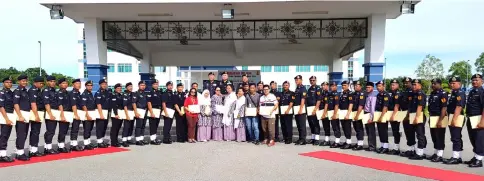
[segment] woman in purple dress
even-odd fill
[[[234,116],[235,104],[237,100],[237,96],[233,90],[231,85],[228,85],[226,89],[228,94],[225,96],[224,101],[224,113],[222,121],[223,125],[223,137],[225,141],[234,141],[236,137],[234,127]]]
[[[212,122],[212,139],[216,141],[222,141],[223,139],[223,130],[222,126],[223,126],[222,122],[223,118],[223,110],[219,109],[223,107],[223,94],[222,96],[220,87],[215,88],[215,93],[211,98],[211,108],[212,112],[211,116]]]
[[[244,97],[244,92],[243,88],[239,88],[237,91],[237,101],[233,104],[235,104],[233,112],[234,114],[234,126],[236,134],[236,141],[239,142],[245,142],[246,140],[246,133],[244,121],[245,114],[246,100],[245,95]]]
[[[211,125],[211,114],[212,116],[211,101],[210,94],[208,90],[204,90],[198,101],[198,102],[201,107],[198,124],[198,133],[197,140],[203,142],[207,142],[211,137],[212,126]]]

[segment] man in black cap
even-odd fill
[[[362,89],[362,85],[360,81],[354,81],[353,84],[355,92],[353,94],[353,104],[352,111],[354,116],[353,121],[353,127],[356,133],[357,140],[357,144],[351,149],[357,151],[363,150],[364,138],[364,127],[362,121],[362,116],[364,113],[365,104],[366,100],[366,95]]]
[[[248,85],[249,83],[248,75],[245,73],[243,73],[242,76],[242,82],[238,84],[237,90],[239,88],[243,88],[244,84],[244,83]]]
[[[323,118],[328,116],[328,119],[332,128],[335,139],[335,140],[330,146],[330,148],[337,148],[342,146],[340,143],[340,139],[341,135],[340,128],[337,111],[338,110],[339,102],[339,94],[337,91],[337,87],[336,82],[330,82],[330,91],[327,102],[327,110],[325,110],[323,114]],[[332,116],[331,117],[328,113],[330,111],[334,112]]]
[[[57,150],[52,149],[52,140],[56,130],[57,124],[56,118],[53,113],[53,109],[58,107],[58,104],[56,100],[56,78],[53,76],[48,76],[47,79],[47,86],[42,93],[44,98],[44,102],[46,110],[46,117],[45,121],[46,127],[46,131],[44,134],[44,139],[45,143],[44,150],[45,148],[44,154],[58,154]]]
[[[449,78],[449,83],[452,90],[451,96],[448,100],[447,111],[448,116],[449,114],[449,128],[451,139],[453,146],[452,148],[453,152],[453,156],[449,159],[443,160],[444,164],[458,164],[462,163],[461,154],[463,148],[462,133],[461,133],[464,122],[458,123],[459,117],[464,117],[464,108],[466,104],[466,96],[465,92],[461,90],[461,81],[459,77],[455,77]],[[451,113],[453,117],[450,117]],[[444,131],[444,136],[445,136],[445,129]],[[443,140],[445,137],[442,137]],[[432,138],[434,137],[432,134]]]
[[[319,142],[320,128],[319,121],[317,117],[316,116],[316,112],[320,103],[318,103],[320,95],[321,95],[320,87],[316,84],[317,82],[316,76],[311,76],[309,79],[311,85],[307,93],[306,103],[308,108],[313,107],[313,111],[309,112],[307,112],[307,117],[311,133],[311,139],[309,143],[310,144],[317,145],[321,144]]]
[[[443,122],[446,116],[447,111],[447,107],[448,93],[443,90],[441,85],[442,83],[441,79],[432,79],[432,88],[433,90],[430,95],[428,102],[428,108],[430,119],[431,124],[430,131],[431,137],[434,144],[435,153],[429,158],[433,162],[442,162],[443,160],[442,158],[445,146],[445,137],[446,125],[442,125]],[[432,127],[432,121],[437,120],[436,127]]]
[[[344,136],[345,134],[346,142],[339,148],[344,149],[351,149],[352,147],[351,134],[351,125],[352,119],[351,115],[353,104],[353,99],[352,94],[353,94],[349,89],[349,85],[348,81],[344,81],[341,83],[343,91],[340,95],[339,99],[339,103],[338,110],[336,116],[340,117],[339,121],[332,120],[332,126],[334,127],[335,125],[340,123],[343,130]]]
[[[306,112],[305,114],[307,93],[306,87],[302,84],[302,77],[301,75],[297,75],[294,79],[295,79],[296,87],[295,92],[294,109],[295,119],[299,134],[299,138],[297,142],[296,141],[296,145],[305,145],[306,143],[306,134],[307,136],[306,127]]]
[[[229,85],[232,85],[233,87],[233,83],[229,80],[228,79],[228,72],[224,71],[221,75],[222,75],[222,81],[220,81],[218,86],[221,88],[221,93],[224,95],[228,94],[227,93],[226,87]],[[178,129],[178,126],[177,127]]]
[[[177,142],[183,143],[188,141],[188,126],[186,118],[184,114],[184,108],[183,108],[186,96],[186,93],[183,91],[184,87],[182,83],[178,83],[180,84],[177,84],[177,90],[174,94],[174,108],[176,111],[174,116],[176,120],[176,126]]]
[[[85,84],[85,89],[81,96],[82,101],[81,102],[83,111],[84,111],[86,115],[86,119],[83,123],[83,127],[84,131],[83,136],[85,149],[89,150],[93,150],[96,146],[95,144],[91,143],[91,133],[94,125],[97,118],[96,113],[98,113],[97,108],[94,97],[92,92],[93,86],[93,82],[89,80]]]
[[[96,129],[97,147],[102,148],[107,148],[109,145],[105,143],[103,139],[106,133],[107,128],[108,124],[108,115],[110,107],[111,96],[111,92],[109,91],[108,90],[107,83],[105,79],[100,79],[102,80],[99,80],[100,89],[95,93],[95,101],[99,117],[96,121]]]
[[[68,93],[68,97],[69,97],[73,113],[73,121],[71,127],[70,140],[70,149],[73,151],[84,151],[84,149],[82,146],[78,145],[78,142],[79,128],[82,121],[85,120],[85,113],[82,109],[82,102],[80,90],[81,86],[81,82],[80,79],[76,79],[72,81],[72,85],[73,89]]]
[[[209,90],[210,94],[210,96],[213,96],[215,93],[215,89],[219,84],[217,80],[215,80],[215,74],[212,72],[211,71],[208,75],[209,79],[208,81],[204,81],[203,88],[205,90]]]
[[[390,100],[388,110],[393,112],[389,117],[389,121],[391,126],[393,138],[394,138],[394,142],[393,149],[391,149],[388,153],[388,154],[393,155],[399,155],[400,153],[400,149],[399,147],[401,135],[400,132],[400,122],[396,120],[396,116],[401,113],[400,105],[403,99],[405,99],[402,93],[399,89],[399,84],[398,80],[394,79],[392,80],[391,81],[391,91],[389,92],[390,98]]]
[[[133,95],[133,108],[135,115],[136,124],[135,129],[135,133],[136,145],[141,146],[143,146],[149,143],[144,140],[144,135],[146,123],[146,117],[145,119],[147,109],[148,107],[148,97],[151,93],[149,91],[145,91],[146,85],[145,81],[140,81],[138,84],[138,91],[136,91]]]
[[[16,159],[22,161],[26,161],[30,160],[29,156],[24,153],[24,147],[28,132],[29,122],[31,107],[28,92],[26,87],[28,82],[28,77],[25,75],[20,75],[17,79],[18,87],[14,91],[14,96],[13,100],[15,113],[17,117],[15,128],[16,132],[16,144],[17,154]]]
[[[125,91],[123,99],[123,107],[125,116],[124,117],[125,119],[123,125],[124,125],[123,129],[122,138],[122,146],[125,147],[129,147],[130,144],[134,144],[134,142],[132,142],[132,137],[134,126],[134,117],[129,113],[133,113],[133,96],[132,87],[133,87],[131,82],[128,82],[125,86]]]
[[[292,112],[290,115],[290,110],[292,110],[293,105],[295,98],[295,93],[289,90],[290,84],[287,80],[283,84],[283,92],[280,93],[278,98],[276,97],[279,103],[281,115],[280,117],[281,121],[281,125],[283,137],[285,144],[291,144],[293,140],[292,141],[293,135],[293,116]],[[282,106],[287,106],[287,109],[282,109],[281,110]]]
[[[45,117],[45,110],[44,99],[42,95],[42,89],[44,85],[44,78],[39,76],[34,79],[34,85],[30,88],[28,92],[30,99],[31,108],[32,110],[30,118],[30,127],[31,129],[29,137],[30,152],[29,157],[37,157],[44,156],[38,150],[38,146],[41,127],[43,121]]]
[[[409,108],[409,115],[414,114],[416,115],[413,120],[409,120],[411,125],[415,131],[417,140],[418,139],[416,153],[408,159],[415,160],[421,160],[425,158],[424,150],[425,150],[427,144],[427,140],[425,134],[425,127],[426,117],[424,114],[424,110],[426,106],[426,95],[421,89],[421,80],[415,78],[412,82],[413,96]],[[418,120],[423,118],[423,122],[420,124]]]
[[[412,85],[412,79],[408,77],[407,77],[403,79],[403,81],[405,85],[405,89],[402,93],[402,98],[401,102],[400,107],[402,111],[407,111],[407,115],[402,122],[405,135],[407,142],[407,146],[409,147],[406,152],[402,152],[401,151],[400,156],[406,157],[410,157],[414,155],[415,153],[415,146],[416,142],[415,135],[415,131],[414,127],[410,124],[408,113],[409,106],[413,96]]]
[[[365,128],[368,138],[368,147],[364,149],[367,151],[372,152],[376,151],[376,140],[375,121],[374,114],[376,105],[376,101],[378,93],[374,91],[374,83],[372,82],[367,82],[366,85],[366,94],[365,101],[364,114],[369,114],[369,119],[366,125],[365,124]]]
[[[263,88],[264,84],[263,81],[259,81],[257,84],[257,93],[260,93],[258,94],[263,95],[264,93],[263,92]]]
[[[242,87],[244,91],[245,94],[248,94],[249,93],[249,89],[250,89],[249,83],[242,83]]]
[[[317,108],[319,105],[319,110],[323,110],[323,116],[322,116],[316,119],[320,120],[321,118],[324,132],[324,138],[323,142],[320,143],[319,146],[330,146],[330,142],[329,138],[331,133],[330,134],[331,125],[330,127],[330,122],[327,116],[328,107],[329,99],[329,83],[324,81],[321,85],[321,87],[317,103]]]
[[[472,168],[479,167],[483,166],[482,162],[484,155],[484,122],[483,120],[484,116],[484,112],[482,111],[484,107],[484,90],[482,86],[483,82],[482,81],[482,74],[476,74],[472,76],[472,90],[470,91],[468,96],[469,100],[467,101],[466,112],[468,121],[467,122],[467,128],[469,136],[470,141],[473,147],[473,151],[476,155],[469,161],[463,162]],[[473,129],[471,125],[471,119],[476,119],[479,114],[482,118],[478,120],[477,128]]]
[[[152,83],[152,90],[150,94],[146,96],[148,96],[148,112],[150,112],[146,115],[149,117],[150,137],[150,144],[155,145],[159,145],[161,144],[161,140],[156,139],[157,137],[157,132],[160,121],[160,115],[162,107],[162,93],[158,90],[159,86],[159,84],[158,80],[154,80]]]
[[[173,118],[166,115],[170,115],[168,113],[168,109],[174,110],[175,108],[174,106],[176,102],[175,101],[175,96],[173,92],[173,83],[170,81],[166,83],[167,90],[163,93],[162,98],[163,116],[164,120],[163,135],[163,143],[166,144],[170,144],[172,143],[171,139],[171,135],[170,133],[172,126],[173,122]],[[178,128],[178,123],[177,126]]]
[[[69,153],[70,151],[65,145],[65,138],[68,132],[68,131],[72,117],[72,108],[68,94],[67,90],[68,84],[67,80],[64,78],[62,78],[58,80],[58,82],[59,90],[57,91],[56,98],[59,103],[57,107],[53,107],[53,109],[57,109],[60,113],[60,120],[58,117],[57,121],[59,121],[58,140],[58,152],[63,153]]]
[[[110,132],[110,136],[111,146],[115,147],[119,147],[122,145],[118,142],[118,138],[119,132],[123,122],[123,118],[125,118],[124,113],[123,99],[122,86],[120,83],[118,83],[114,85],[114,91],[111,96],[111,110],[112,110],[111,114],[111,119],[112,123]],[[154,86],[152,90],[155,90]]]
[[[10,77],[7,77],[2,79],[3,84],[3,88],[0,92],[0,110],[1,116],[0,121],[2,122],[0,128],[1,129],[0,134],[0,163],[4,163],[15,162],[11,157],[7,156],[7,147],[13,125],[15,125],[14,106],[13,101],[14,95],[11,90],[12,86],[12,81]]]
[[[374,122],[376,122],[381,146],[376,152],[380,154],[386,154],[389,152],[388,135],[388,123],[386,119],[388,114],[389,114],[389,109],[388,109],[390,102],[390,96],[385,90],[385,85],[382,81],[378,81],[376,84],[378,93],[375,107],[375,111],[380,113],[380,117],[374,117]]]
[[[278,142],[283,140],[279,138],[279,132],[280,114],[280,110],[278,110],[277,114],[276,112],[275,125],[275,141]],[[280,93],[277,89],[277,83],[275,81],[271,81],[270,84],[270,89],[271,87],[270,93],[274,94],[276,97],[276,98],[281,96],[281,91]]]

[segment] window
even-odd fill
[[[329,70],[328,66],[324,65],[315,65],[314,68],[314,72],[327,72]]]
[[[87,59],[86,47],[86,43],[84,41],[83,46],[83,59]]]
[[[129,63],[119,63],[118,66],[118,72],[122,73],[125,72],[123,73],[128,73],[132,72],[132,65]]]
[[[155,72],[166,72],[166,69],[165,68],[167,67],[163,66],[155,66],[154,69]]]
[[[296,72],[310,72],[310,67],[312,66],[296,66]]]
[[[138,72],[141,72],[141,64],[138,64]]]
[[[274,66],[274,72],[289,72],[289,66]]]
[[[179,84],[183,82],[180,80],[176,80],[176,84]],[[176,86],[176,85],[175,84],[175,86]]]
[[[108,72],[115,72],[115,65],[111,63],[108,63]]]
[[[282,85],[277,85],[277,89],[280,93],[281,91],[282,93],[283,89]]]
[[[242,70],[248,70],[248,66],[242,66]]]
[[[272,66],[261,66],[261,72],[272,72]]]
[[[165,92],[167,88],[166,86],[162,85],[161,87],[160,85],[160,90],[163,92]]]
[[[88,74],[87,65],[88,64],[84,63],[84,78],[88,79],[86,78],[88,78]]]
[[[180,77],[181,77],[181,74],[180,67],[177,67],[177,75],[175,76]]]
[[[111,90],[111,92],[114,92],[114,86],[108,86],[108,90]]]

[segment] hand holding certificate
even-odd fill
[[[481,117],[480,115],[478,116],[473,116],[469,117],[470,125],[471,123],[471,128],[474,129],[484,128],[484,125],[480,126],[482,125],[479,125],[481,121]]]
[[[409,118],[410,124],[419,124],[423,123],[423,117],[422,115],[418,116],[417,117],[417,113],[409,113]],[[421,114],[423,114],[422,112]]]
[[[304,105],[303,107],[299,106],[293,106],[294,110],[294,113],[298,115],[303,114],[307,113],[306,112],[305,108],[304,110]],[[302,107],[302,111],[301,109]]]
[[[448,116],[450,126],[455,127],[459,127],[459,128],[463,127],[464,123],[464,121],[465,117],[462,115],[455,115],[457,116],[455,120],[454,119],[454,114],[449,114],[449,118]]]
[[[259,114],[265,117],[271,118],[275,118],[275,112],[273,111],[274,107],[272,106],[261,106],[259,109]]]
[[[399,111],[395,117],[396,120],[394,121],[401,122],[407,117],[408,111]]]
[[[191,114],[192,113],[200,113],[200,105],[189,105],[188,108]]]
[[[257,116],[257,108],[246,108],[245,111],[245,116]]]
[[[16,117],[16,121],[19,121],[27,123],[29,122],[30,115],[30,111],[20,111],[20,115],[17,114],[15,110],[14,113],[15,114],[17,118]]]
[[[170,118],[173,118],[175,111],[173,109],[167,108],[166,107],[166,111],[163,111],[163,116]]]
[[[45,118],[44,116],[45,112],[43,111],[37,111],[38,115],[38,119],[39,117],[38,121],[33,111],[30,111],[30,115],[29,120],[31,121],[40,122],[44,122]]]
[[[440,116],[430,116],[429,123],[430,128],[443,128],[447,127],[448,123],[448,118],[447,116],[445,117],[444,118],[441,122],[439,122],[440,118]]]
[[[9,122],[7,122],[7,121],[1,114],[0,117],[0,124],[5,125],[10,125],[14,126],[16,123],[16,115],[12,113],[7,113],[7,117]]]
[[[307,110],[308,116],[312,116],[315,115],[315,114],[317,110],[316,108],[315,110],[315,106],[310,106],[306,108],[308,109]]]
[[[289,106],[282,106],[280,107],[281,113],[282,115],[293,114],[293,109],[290,109],[289,108]],[[288,112],[288,108],[289,110]]]

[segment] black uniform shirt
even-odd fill
[[[123,93],[112,93],[111,98],[111,108],[114,114],[115,115],[119,115],[118,110],[118,109],[123,110],[124,108],[123,101],[123,97],[124,97]]]
[[[363,92],[354,92],[353,95],[353,106],[352,111],[358,111],[358,108],[359,106],[363,106],[363,110],[366,102],[365,97],[365,93]]]
[[[407,89],[403,92],[402,91],[402,95],[401,98],[399,102],[400,102],[400,108],[402,111],[406,111],[408,110],[412,100],[412,98],[414,95],[413,91],[409,88]]]
[[[393,111],[396,105],[399,105],[400,103],[401,92],[399,90],[393,91],[393,90],[388,93],[390,97],[389,98],[390,101],[389,102],[388,110],[391,111]]]
[[[30,111],[31,109],[31,107],[28,92],[26,88],[24,87],[18,87],[18,88],[14,90],[14,98],[13,100],[14,104],[18,104],[20,108],[21,111]],[[27,118],[26,118],[24,119],[29,119]]]
[[[221,90],[221,93],[225,95],[226,93],[227,95],[227,91],[226,89],[228,85],[232,85],[232,89],[233,87],[234,89],[233,84],[230,80],[223,80],[219,82],[219,86]]]
[[[175,101],[175,96],[172,90],[167,90],[167,91],[163,93],[162,97],[162,101],[166,104],[166,108],[174,109],[174,106],[176,102]]]
[[[308,89],[307,94],[306,103],[307,107],[311,106],[315,106],[317,101],[320,99],[320,90],[321,90],[318,85],[317,87],[316,85],[314,86],[312,86]]]
[[[133,110],[133,104],[132,106],[133,100],[133,93],[131,92],[125,92],[123,98],[123,110],[125,106],[126,106],[128,110]]]
[[[162,106],[162,93],[158,90],[153,90],[147,95],[148,97],[148,103],[149,101],[152,105],[152,108],[156,108],[160,109]]]
[[[318,99],[320,102],[319,109],[322,110],[323,110],[326,104],[328,103],[329,93],[328,91],[324,91],[323,89],[320,89],[319,94],[320,94],[318,98]]]
[[[350,95],[354,94],[350,91],[348,90],[346,91],[344,91],[340,94],[339,99],[339,109],[342,110],[348,110],[349,106],[352,102],[352,96]]]
[[[133,94],[133,103],[136,103],[136,107],[140,109],[145,109],[147,108],[148,96],[148,95],[152,94],[148,91],[143,91],[139,90],[134,93]]]
[[[79,90],[78,89],[74,89],[68,93],[69,99],[70,99],[71,107],[74,106],[76,106],[76,109],[81,110],[82,110],[82,101]]]
[[[186,93],[184,92],[176,92],[174,93],[175,97],[174,95],[175,99],[175,104],[178,105],[178,106],[180,109],[183,105],[184,107],[184,103],[186,98]]]
[[[56,98],[55,100],[55,95],[56,93],[55,88],[54,88],[49,87],[45,88],[43,92],[42,91],[44,103],[45,105],[49,104],[51,106],[52,106],[51,104],[56,104],[55,102]]]
[[[472,116],[481,115],[483,107],[484,99],[484,89],[481,87],[477,88],[474,88],[470,91],[468,96],[467,99],[466,112],[467,116]]]
[[[63,106],[63,111],[72,111],[72,107],[69,99],[67,90],[63,89],[61,89],[57,92],[57,96],[58,106]]]
[[[216,80],[212,80],[214,81],[205,81],[203,85],[203,90],[209,90],[211,96],[213,96],[215,94],[215,90],[216,88],[219,84],[220,83]]]
[[[306,99],[307,94],[307,90],[305,86],[301,85],[299,86],[297,86],[295,92],[294,91],[295,95],[294,106],[300,106],[301,104],[302,99]]]
[[[13,113],[14,111],[14,107],[13,100],[14,96],[13,92],[9,89],[5,89],[4,87],[4,89],[0,91],[0,107],[3,107],[7,113]]]
[[[36,103],[38,112],[39,111],[45,111],[45,107],[43,98],[42,93],[42,89],[36,88],[33,85],[29,90],[28,92],[29,96],[30,103]]]
[[[448,98],[447,93],[440,89],[441,90],[433,91],[432,91],[428,100],[428,107],[429,115],[432,116],[440,116],[442,108],[447,107],[447,100]]]
[[[389,103],[389,97],[390,97],[388,93],[384,91],[378,93],[375,107],[375,111],[382,112],[384,107],[387,107],[388,109]]]
[[[464,91],[458,90],[452,90],[451,95],[451,96],[448,101],[447,109],[447,113],[450,114],[454,114],[457,106],[461,106],[462,108],[462,110],[460,114],[463,115],[464,113],[464,109],[466,105],[466,96]]]
[[[328,110],[334,110],[335,106],[335,105],[339,105],[339,93],[335,91],[336,92],[330,92],[329,95],[327,105],[328,103]]]
[[[279,97],[276,96],[276,97],[280,103],[280,106],[288,106],[292,101],[293,103],[295,99],[295,95],[294,92],[293,92],[289,90],[285,91],[284,91],[279,94]],[[286,110],[282,110],[280,111],[284,111]]]
[[[83,105],[81,106],[86,106],[87,108],[87,110],[91,111],[96,109],[96,106],[94,97],[92,93],[92,92],[85,90],[82,94],[81,96],[82,100],[81,104]]]
[[[419,92],[415,92],[411,95],[413,95],[411,98],[411,102],[409,106],[409,113],[416,113],[417,111],[418,106],[422,106],[422,112],[423,112],[426,106],[426,97],[425,93],[421,90],[417,91]]]
[[[95,97],[95,101],[96,105],[101,104],[102,109],[104,110],[108,110],[110,107],[110,99],[111,93],[109,91],[101,89],[100,89],[96,92]]]

